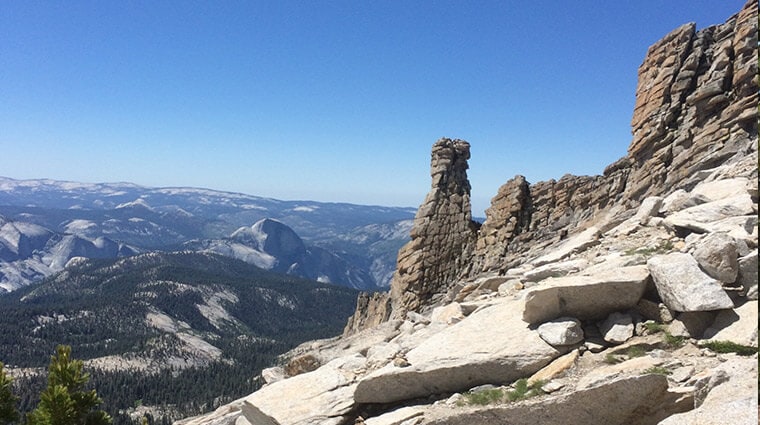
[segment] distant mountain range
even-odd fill
[[[359,289],[375,289],[387,287],[394,270],[397,250],[408,240],[415,209],[304,201],[284,201],[242,194],[193,188],[149,188],[127,183],[105,183],[97,184],[43,180],[17,180],[0,177],[0,291],[11,291],[59,271],[73,258],[115,258],[156,250],[166,251],[185,250],[216,253],[245,261],[262,268]]]

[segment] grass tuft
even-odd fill
[[[653,366],[643,371],[643,374],[651,374],[670,375],[671,371],[663,367],[657,366]]]
[[[487,405],[495,403],[501,401],[504,397],[504,391],[501,389],[495,388],[497,389],[492,389],[480,391],[472,393],[468,393],[464,394],[465,399],[467,404],[476,405]]]
[[[504,402],[511,402],[521,400],[546,393],[542,389],[544,381],[537,381],[529,385],[527,379],[520,379],[514,383],[514,389],[505,392],[503,389],[498,388],[480,391],[474,393],[470,392],[463,394],[464,400],[458,405],[487,405]]]
[[[510,401],[516,401],[528,398],[539,395],[545,393],[542,388],[544,382],[540,381],[537,381],[530,385],[528,383],[527,379],[521,379],[516,381],[514,385],[514,390],[508,391],[507,394],[507,399]]]
[[[622,362],[623,360],[619,357],[611,353],[607,353],[604,358],[604,362],[608,364],[617,364]]]
[[[673,251],[674,247],[673,242],[669,240],[662,241],[657,245],[652,247],[634,248],[629,249],[625,251],[625,255],[642,255],[646,257],[650,257],[656,254],[663,254],[668,253]]]
[[[648,322],[644,322],[644,326],[648,332],[652,333],[665,332],[666,326],[663,324],[655,322],[647,321]]]
[[[663,341],[671,348],[678,348],[685,344],[686,338],[679,336],[674,336],[668,332],[664,332]]]

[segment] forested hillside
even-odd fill
[[[256,378],[262,368],[274,363],[278,354],[305,340],[337,335],[354,307],[356,293],[351,290],[264,271],[243,262],[216,255],[182,252],[169,254],[153,253],[116,260],[83,260],[41,283],[0,297],[0,358],[14,373],[21,398],[20,409],[27,412],[37,402],[35,398],[44,384],[44,377],[40,375],[58,344],[71,345],[74,356],[85,360],[85,366],[92,375],[91,384],[103,398],[105,408],[119,423],[127,420],[120,410],[151,405],[150,414],[157,417],[163,412],[171,418],[198,413],[250,392],[260,385]]]

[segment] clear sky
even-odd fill
[[[699,28],[721,23],[742,8],[743,0],[529,1],[394,0],[296,1],[7,1],[0,2],[0,175],[17,179],[44,178],[90,182],[127,181],[149,186],[195,186],[269,197],[417,207],[429,189],[429,149],[439,137],[461,138],[471,142],[470,176],[475,216],[481,216],[499,186],[518,173],[532,182],[574,174],[600,174],[606,165],[626,154],[638,69],[649,46],[683,23],[696,22]]]

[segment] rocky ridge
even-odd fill
[[[205,416],[184,420],[182,424],[351,424],[386,425],[490,423],[501,424],[597,423],[614,424],[757,424],[757,356],[758,160],[757,3],[749,0],[740,13],[720,25],[697,31],[693,24],[680,27],[651,47],[640,69],[631,145],[627,156],[608,167],[602,176],[565,176],[559,180],[531,184],[519,175],[505,184],[493,200],[484,224],[478,229],[469,216],[469,184],[464,173],[469,152],[466,142],[441,138],[434,146],[431,164],[432,190],[416,215],[411,241],[400,252],[390,295],[365,295],[342,337],[303,344],[282,359],[283,365],[266,371],[267,385],[261,390]]]
[[[506,271],[519,266],[537,253],[562,241],[568,234],[592,227],[603,230],[598,223],[605,220],[607,227],[626,217],[648,196],[661,196],[679,189],[690,190],[720,164],[733,164],[736,173],[747,175],[756,172],[757,132],[757,9],[750,3],[725,23],[697,31],[693,23],[681,26],[650,47],[640,68],[632,126],[633,139],[626,156],[605,168],[602,176],[580,176],[566,175],[559,179],[531,184],[520,174],[501,186],[486,212],[486,219],[481,228],[471,222],[469,211],[469,183],[463,171],[467,166],[448,160],[455,152],[441,153],[442,147],[457,143],[459,158],[469,158],[469,146],[466,142],[443,139],[434,145],[431,164],[432,188],[418,212],[410,241],[400,252],[390,296],[399,318],[408,310],[417,310],[436,294],[445,293],[457,279],[464,280]],[[439,185],[444,181],[454,183],[465,196],[450,198],[451,187]],[[439,246],[443,237],[436,233],[452,231],[446,246]]]

